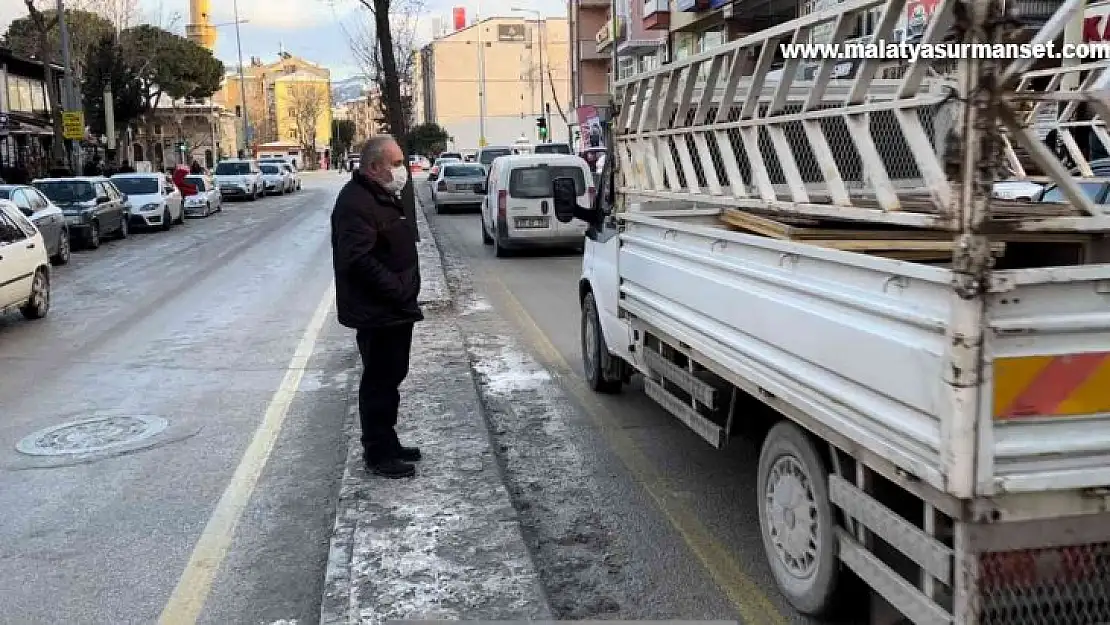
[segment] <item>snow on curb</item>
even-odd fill
[[[422,282],[421,291],[418,297],[418,301],[422,306],[434,309],[450,306],[452,298],[445,275],[442,256],[434,236],[431,231],[422,208],[418,205],[416,215],[420,240],[417,244]]]
[[[410,374],[402,390],[402,415],[397,429],[403,441],[420,446],[426,458],[419,465],[416,479],[390,480],[369,475],[362,463],[357,428],[352,433],[327,571],[321,624],[379,623],[390,619],[549,619],[550,612],[493,451],[459,330],[453,319],[434,314],[416,327]]]

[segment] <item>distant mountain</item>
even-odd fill
[[[334,81],[332,84],[332,101],[337,104],[341,102],[362,96],[365,91],[370,87],[370,80],[364,76],[356,76],[340,81]]]

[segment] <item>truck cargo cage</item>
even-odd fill
[[[1058,185],[1069,203],[1046,204],[993,200],[988,215],[996,231],[1104,231],[1110,229],[1110,216],[1086,197],[1075,177],[1037,135],[1029,122],[1046,107],[1068,104],[1059,117],[1062,139],[1080,162],[1078,175],[1091,174],[1067,128],[1086,125],[1110,148],[1104,122],[1107,112],[1106,87],[1110,81],[1105,62],[1029,72],[1033,60],[961,62],[957,73],[931,73],[928,60],[908,65],[899,80],[880,78],[890,61],[861,59],[852,79],[831,79],[836,59],[823,60],[813,80],[804,80],[799,59],[787,59],[781,69],[773,70],[781,43],[806,43],[809,31],[822,24],[833,24],[831,43],[844,43],[859,15],[881,8],[873,39],[889,39],[905,0],[851,0],[622,81],[617,86],[616,152],[620,161],[620,190],[630,200],[680,200],[779,215],[947,230],[961,230],[959,194],[962,169],[971,153],[965,149],[968,141],[997,140],[975,163],[992,162],[995,170],[987,184],[1003,178],[1007,169],[1024,176],[1017,149],[1044,175],[1042,181]],[[972,25],[955,23],[957,0],[942,0],[936,7],[921,43],[938,43]],[[1080,3],[1066,1],[1028,41],[1036,44],[1056,40]],[[988,30],[995,41],[1009,41],[1004,20],[996,19]],[[960,125],[970,112],[976,119],[975,139]],[[1067,89],[1065,75],[1084,75],[1077,87]],[[1074,117],[1081,102],[1093,115],[1081,121]]]

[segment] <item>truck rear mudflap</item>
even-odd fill
[[[1110,265],[1092,265],[996,272],[988,311],[986,391],[982,398],[982,413],[994,426],[981,428],[979,477],[981,494],[991,495],[1073,489],[1090,489],[1110,486]]]

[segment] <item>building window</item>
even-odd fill
[[[235,108],[235,113],[236,117],[242,117],[242,109],[240,105],[236,105]]]
[[[618,65],[617,80],[620,81],[630,77],[636,73],[636,58],[625,56],[619,58]]]

